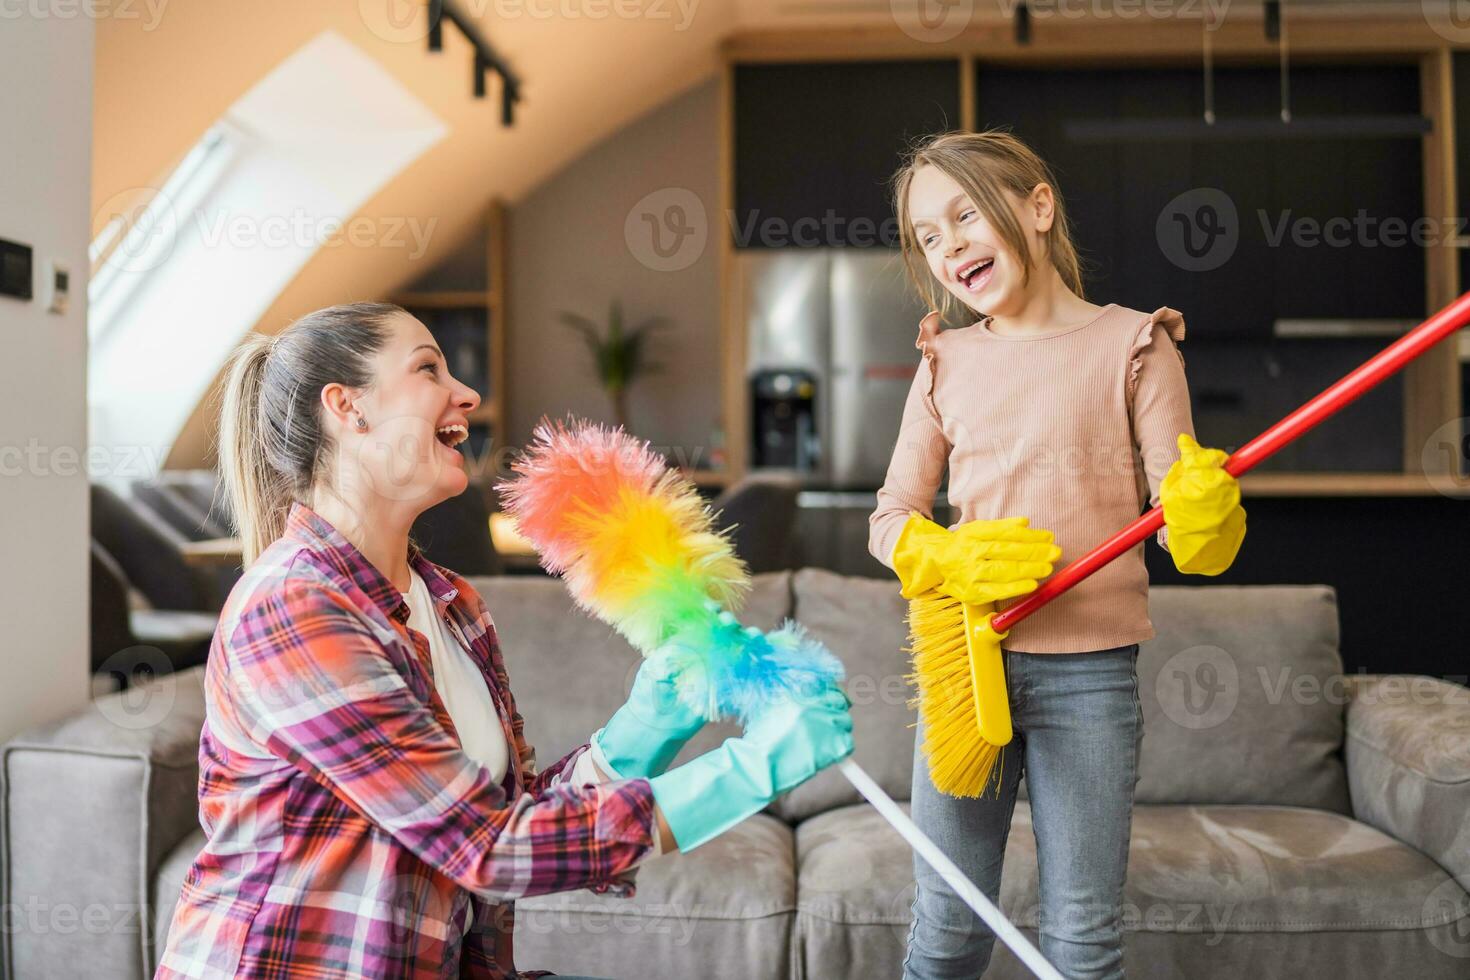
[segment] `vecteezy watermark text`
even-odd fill
[[[0,20],[16,20],[26,17],[38,20],[71,20],[80,17],[92,20],[108,19],[121,21],[146,19],[142,25],[143,32],[150,32],[157,28],[169,0],[0,0]]]

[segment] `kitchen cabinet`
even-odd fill
[[[1197,68],[1042,69],[983,66],[977,69],[976,94],[979,126],[1008,126],[1050,162],[1071,212],[1075,237],[1093,272],[1087,283],[1094,298],[1148,310],[1165,304],[1186,311],[1196,336],[1268,339],[1277,318],[1421,318],[1425,312],[1423,248],[1409,234],[1424,207],[1420,141],[1417,137],[1283,138],[1220,139],[1199,134],[1146,141],[1122,138],[1104,142],[1076,138],[1069,125],[1080,120],[1200,119],[1204,79]],[[1363,65],[1346,66],[1292,65],[1291,104],[1295,118],[1419,113],[1419,73],[1416,65]],[[1274,119],[1279,109],[1279,74],[1274,67],[1227,67],[1215,71],[1217,119]],[[1171,202],[1196,200],[1180,209],[1203,245],[1207,188],[1223,192],[1234,212],[1221,213],[1223,259],[1210,268],[1188,268],[1166,226]]]
[[[959,126],[959,61],[949,59],[808,64],[741,64],[734,67],[734,210],[732,234],[738,248],[851,246],[878,247],[897,244],[889,183],[910,140]]]

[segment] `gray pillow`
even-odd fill
[[[1240,803],[1308,806],[1351,814],[1342,756],[1346,694],[1339,651],[1339,622],[1335,593],[1330,586],[1204,586],[1158,586],[1151,590],[1150,613],[1158,635],[1141,646],[1137,672],[1145,727],[1136,800],[1147,803]]]
[[[900,595],[897,580],[840,575],[826,570],[803,568],[793,575],[795,619],[843,661],[847,677],[844,687],[853,705],[855,759],[895,799],[905,800],[911,796],[915,712],[907,705],[914,692],[906,680],[910,668],[906,625],[907,603]],[[793,823],[837,806],[858,802],[861,798],[840,773],[828,769],[776,802],[775,811]]]

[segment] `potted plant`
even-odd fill
[[[619,301],[613,299],[605,334],[595,322],[578,314],[566,311],[559,314],[562,323],[582,335],[594,358],[594,369],[601,385],[610,397],[616,423],[629,432],[626,394],[628,386],[640,376],[662,370],[662,366],[645,360],[645,342],[650,331],[671,325],[665,317],[650,317],[631,329],[625,329]]]

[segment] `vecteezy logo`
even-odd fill
[[[1421,465],[1427,481],[1436,491],[1450,497],[1460,497],[1470,494],[1470,474],[1470,458],[1470,418],[1455,418],[1441,425],[1429,436],[1421,452]]]
[[[429,5],[421,0],[359,0],[359,11],[361,19],[372,34],[391,43],[411,43],[420,41],[427,37],[430,29],[429,16]]]
[[[1167,259],[1181,269],[1192,272],[1210,271],[1223,265],[1233,254],[1239,240],[1239,221],[1233,200],[1224,192],[1216,188],[1193,188],[1173,198],[1161,211],[1156,222],[1156,238],[1160,248]]]
[[[1421,0],[1420,4],[1423,17],[1432,30],[1449,41],[1459,43],[1470,41],[1470,3],[1465,0]]]
[[[1465,915],[1465,890],[1470,887],[1470,877],[1462,875],[1445,880],[1431,892],[1424,904],[1424,920],[1438,920],[1446,924],[1448,928],[1434,928],[1429,930],[1429,937],[1432,944],[1446,955],[1460,959],[1470,959],[1470,916]]]
[[[379,932],[375,935],[377,942],[398,957],[415,952],[426,934],[435,936],[460,933],[453,931],[463,929],[462,922],[454,921],[452,901],[437,888],[433,877],[427,875],[401,874],[382,880],[375,885],[375,893],[367,897],[373,902],[372,914]],[[474,904],[466,903],[465,915],[473,914]]]
[[[94,216],[93,228],[110,228],[117,237],[117,242],[105,261],[120,272],[141,273],[156,268],[170,256],[178,236],[178,217],[171,199],[160,190],[150,187],[135,187],[114,194],[103,203]]]
[[[1155,691],[1161,710],[1172,721],[1186,729],[1201,730],[1216,727],[1232,715],[1239,697],[1239,674],[1233,658],[1220,647],[1202,645],[1189,648],[1174,655],[1164,664],[1156,680]]]
[[[705,209],[698,195],[687,188],[662,188],[645,196],[630,209],[625,220],[624,237],[630,252],[644,267],[661,272],[678,271],[689,267],[703,255],[708,236],[708,224]]]
[[[444,466],[439,443],[430,423],[416,416],[377,419],[369,431],[360,438],[345,441],[339,445],[339,455],[352,465],[351,472],[359,474],[366,488],[383,500],[401,502],[422,501],[434,492]]]
[[[138,731],[155,727],[166,719],[172,710],[177,697],[178,679],[168,658],[156,647],[140,645],[119,650],[106,657],[96,673],[122,675],[126,689],[95,701],[98,712],[115,727],[126,730]]]
[[[904,33],[919,42],[940,43],[956,38],[970,23],[974,12],[974,0],[888,0],[892,18]]]

